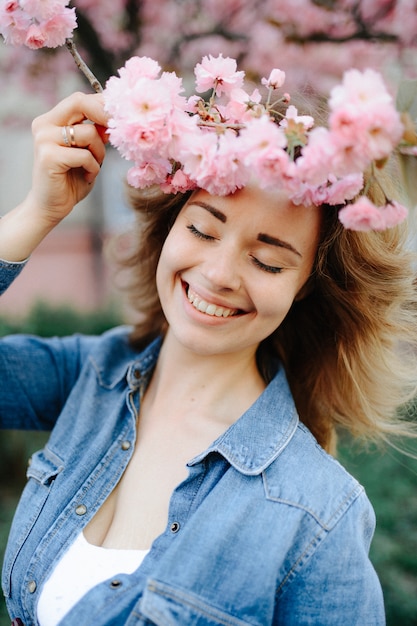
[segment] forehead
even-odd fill
[[[217,211],[225,217],[218,220],[230,227],[242,229],[248,234],[256,235],[263,233],[282,238],[288,238],[300,247],[307,250],[316,249],[318,245],[322,219],[322,209],[312,206],[294,205],[285,193],[279,190],[264,190],[254,185],[250,185],[228,196],[212,196],[207,191],[199,190],[192,195],[186,206],[200,206],[205,205],[214,209],[210,214],[214,215]],[[201,208],[201,213],[205,210]]]

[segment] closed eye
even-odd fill
[[[187,224],[187,229],[195,236],[200,239],[208,241],[209,240],[214,240],[215,238],[200,231],[192,224],[188,225]]]
[[[269,265],[265,264],[260,261],[255,257],[251,256],[252,260],[256,267],[257,267],[266,272],[270,273],[277,274],[282,272],[283,268]]]

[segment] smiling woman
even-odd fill
[[[203,350],[206,356],[221,357],[215,368],[221,368],[224,358],[237,360],[241,367],[256,363],[256,353],[259,343],[268,337],[279,326],[310,276],[313,266],[319,237],[321,213],[302,206],[295,207],[282,192],[262,191],[253,184],[227,197],[211,196],[205,191],[196,191],[180,212],[162,248],[156,276],[157,290],[168,325],[167,338],[172,337],[192,351]],[[207,307],[231,311],[227,316],[207,315]],[[202,312],[201,302],[207,303]]]
[[[405,226],[367,232],[345,231],[335,206],[295,201],[284,185],[266,185],[253,176],[247,184],[223,194],[203,187],[167,195],[166,183],[130,193],[137,219],[122,247],[113,248],[118,262],[129,275],[128,296],[140,319],[133,327],[119,327],[102,335],[44,339],[21,335],[3,338],[0,345],[0,423],[3,428],[51,430],[45,447],[34,454],[27,472],[28,480],[13,523],[4,562],[2,585],[13,624],[59,625],[212,626],[384,625],[384,608],[380,584],[367,554],[375,523],[373,510],[362,487],[328,452],[335,452],[335,432],[340,425],[355,434],[383,439],[396,434],[414,435],[412,428],[397,418],[397,407],[416,391],[416,351],[404,348],[416,344],[416,298],[412,260],[405,246]],[[105,115],[101,96],[73,95],[34,122],[35,158],[33,187],[24,201],[0,220],[0,285],[3,291],[15,279],[38,244],[91,188],[105,155]],[[66,142],[61,128],[73,124],[73,142]],[[372,183],[367,188],[370,203],[376,188]]]

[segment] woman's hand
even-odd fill
[[[0,220],[0,258],[12,261],[19,261],[27,258],[44,237],[66,216],[70,213],[74,206],[89,193],[98,174],[105,156],[106,128],[107,119],[103,106],[103,98],[101,94],[89,94],[75,93],[62,101],[47,113],[36,118],[32,125],[34,144],[34,159],[32,187],[26,199],[17,207]]]
[[[105,136],[106,116],[103,109],[103,98],[101,94],[88,95],[81,93],[75,93],[62,101],[49,112],[36,118],[32,125],[34,141],[34,165],[32,187],[29,197],[33,205],[48,219],[56,223],[68,214],[76,204],[88,194],[99,171],[105,156]]]

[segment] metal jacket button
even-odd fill
[[[110,585],[112,588],[116,588],[122,585],[122,582],[119,580],[115,579],[111,581]]]
[[[177,533],[179,531],[180,527],[180,526],[179,522],[176,521],[171,524],[170,529],[172,533]]]
[[[33,580],[28,583],[28,590],[31,594],[35,592],[37,588],[37,584],[36,581]]]
[[[75,512],[77,515],[82,516],[86,514],[87,510],[86,506],[82,504],[76,507]]]

